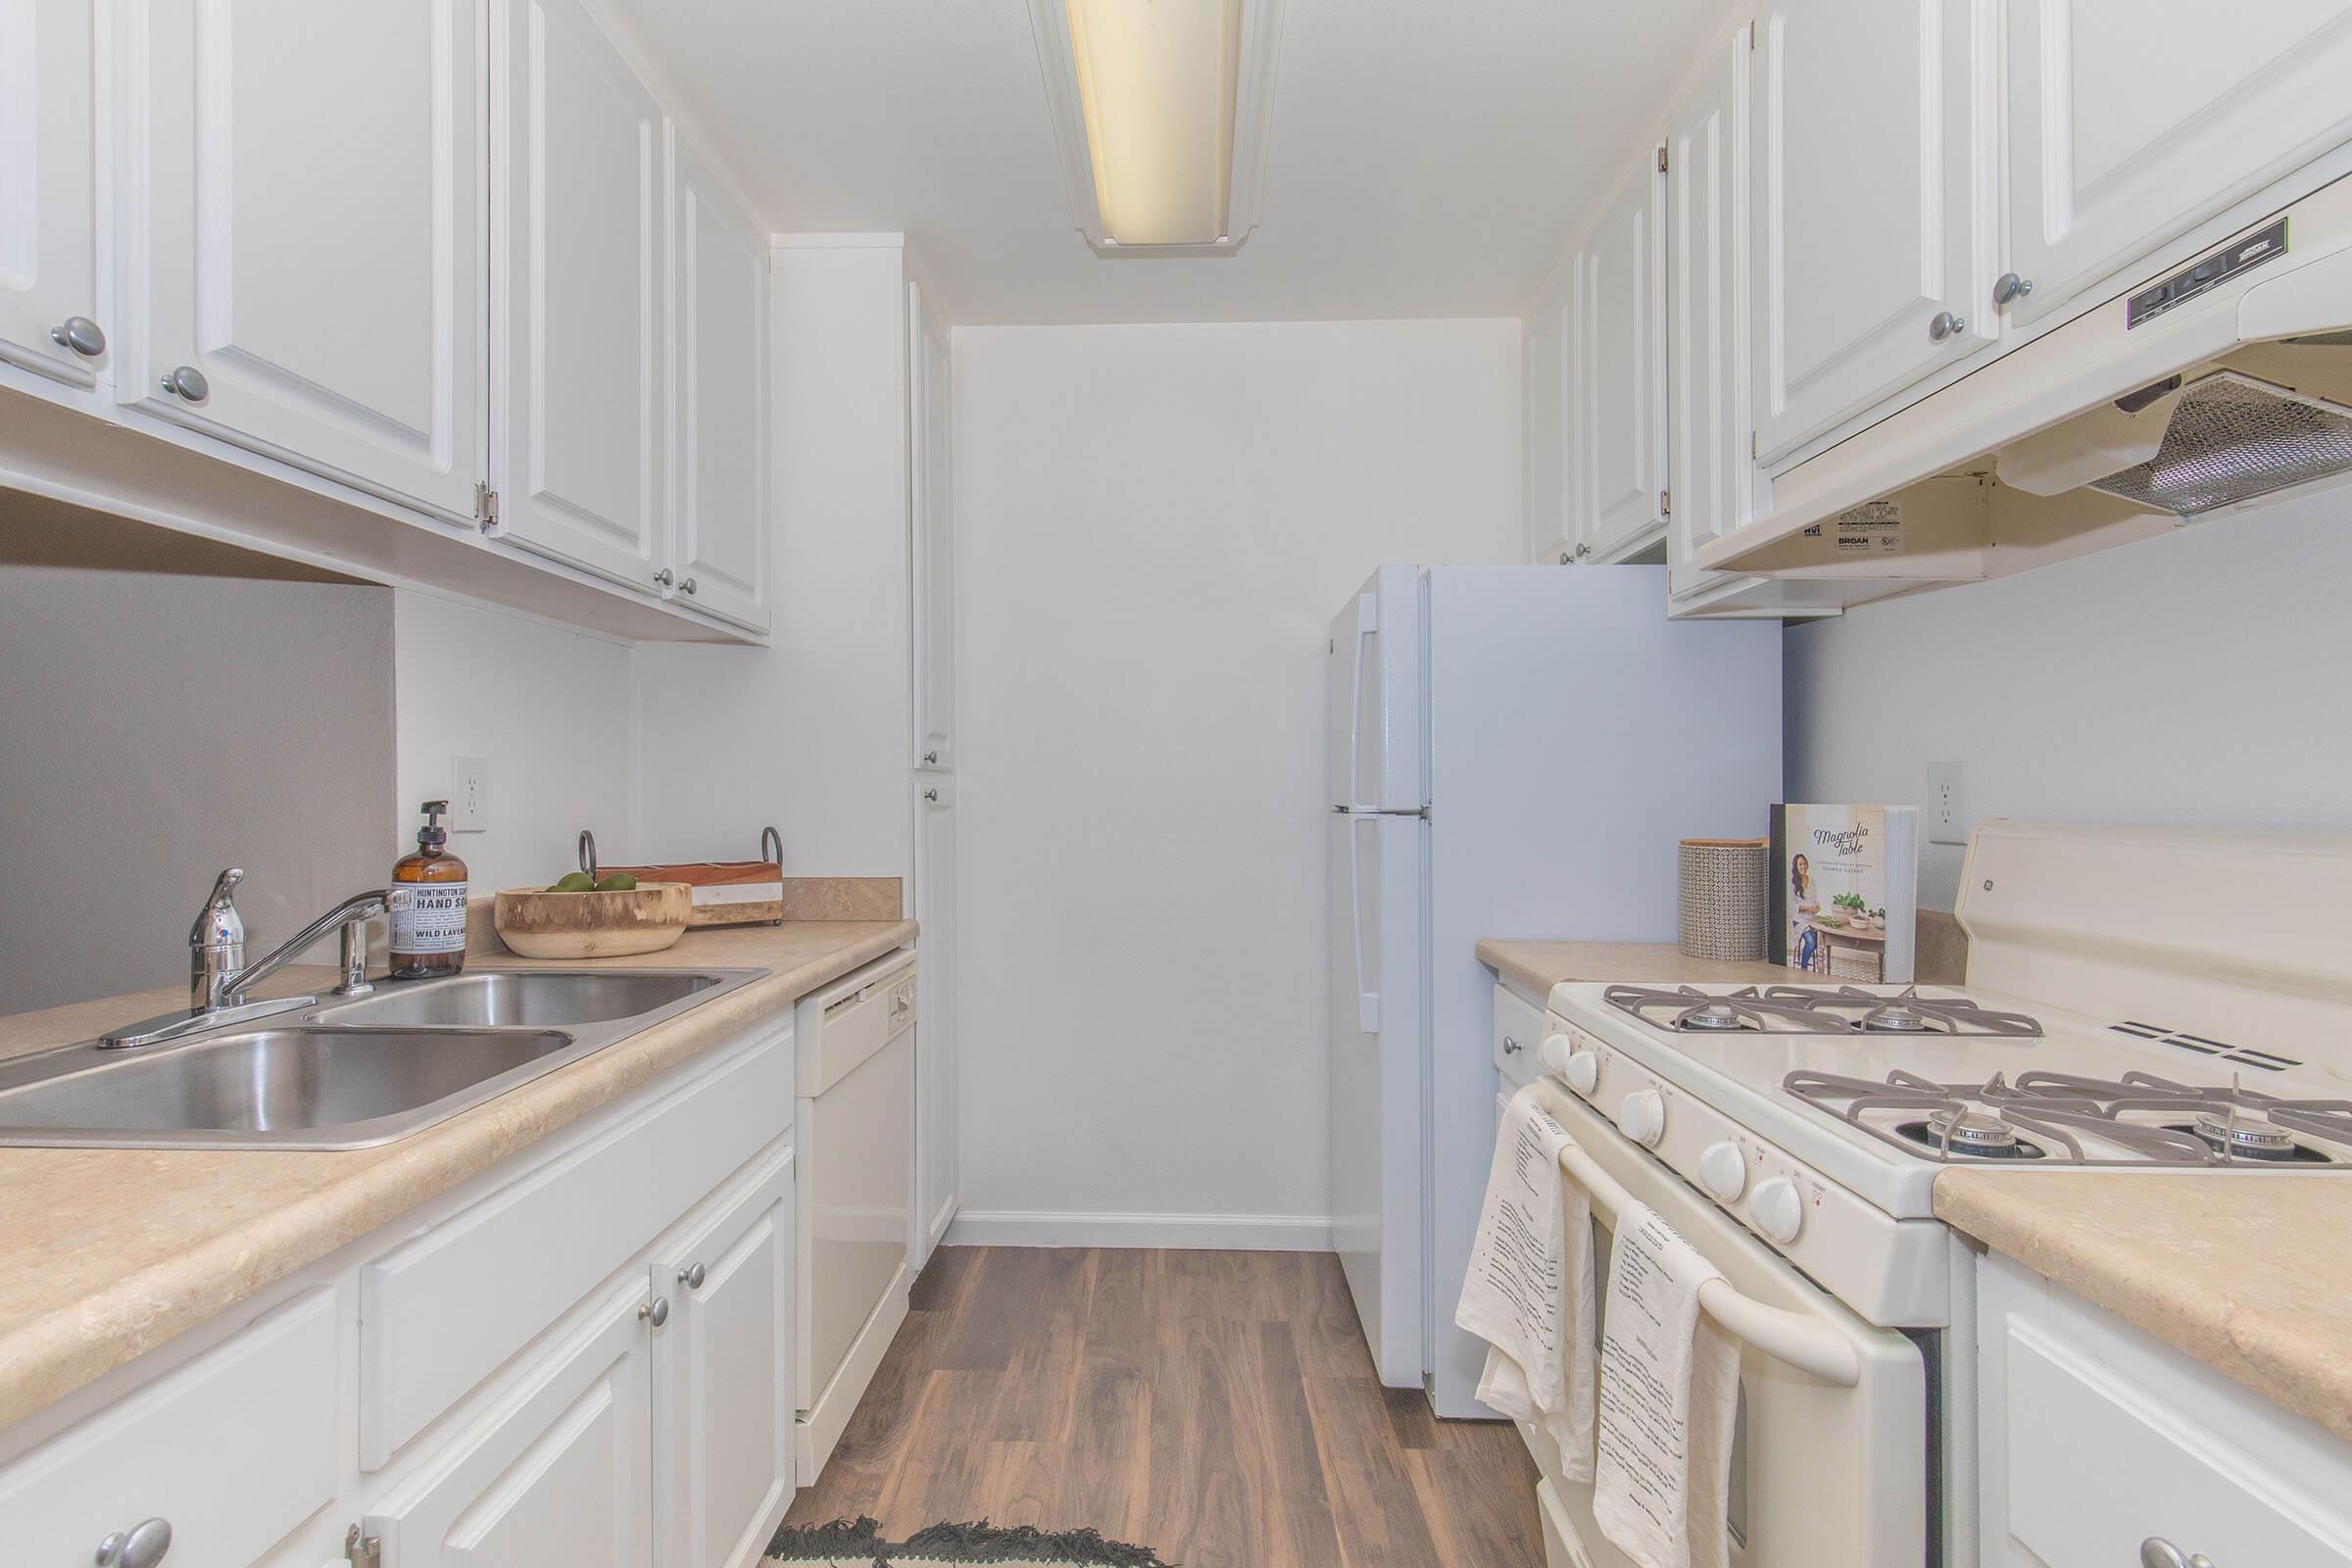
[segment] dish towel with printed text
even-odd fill
[[[1596,1310],[1590,1201],[1582,1187],[1563,1175],[1558,1157],[1574,1140],[1541,1103],[1532,1086],[1510,1100],[1499,1122],[1489,1183],[1455,1323],[1491,1346],[1477,1393],[1481,1401],[1502,1414],[1544,1429],[1558,1446],[1566,1478],[1579,1482],[1592,1479],[1595,1366],[1592,1333]]]
[[[1597,1453],[1593,1511],[1600,1533],[1642,1568],[1725,1568],[1730,1559],[1726,1512],[1739,1384],[1740,1344],[1701,1313],[1699,1288],[1721,1274],[1649,1207],[1629,1199],[1617,1216],[1600,1361]]]

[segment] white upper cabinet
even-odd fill
[[[93,13],[89,0],[0,0],[0,360],[87,388],[111,366],[110,350],[119,325],[99,291],[96,239]]]
[[[1655,534],[1666,508],[1665,270],[1660,236],[1663,183],[1654,150],[1636,171],[1601,219],[1580,258],[1585,351],[1575,413],[1583,424],[1575,447],[1585,455],[1579,555],[1589,560],[1619,555]]]
[[[913,616],[913,651],[916,673],[914,748],[917,767],[951,770],[955,765],[955,546],[952,469],[952,365],[950,332],[924,298],[919,282],[908,282],[909,411]]]
[[[1746,239],[1740,227],[1746,173],[1748,30],[1736,30],[1720,62],[1672,112],[1667,128],[1667,324],[1672,505],[1668,556],[1670,593],[1684,593],[1720,574],[1698,572],[1688,564],[1694,551],[1747,519],[1749,483],[1745,312],[1748,279]]]
[[[1523,416],[1525,509],[1531,561],[1540,564],[1570,564],[1575,559],[1582,461],[1574,447],[1583,335],[1577,310],[1581,258],[1573,255],[1562,263],[1525,318]]]
[[[482,391],[484,159],[480,62],[486,27],[476,0],[322,8],[309,0],[133,0],[134,50],[125,89],[138,124],[123,176],[129,298],[143,315],[138,374],[119,377],[118,397],[380,495],[415,503],[452,520],[471,519],[484,437]]]
[[[672,394],[675,461],[674,588],[707,612],[762,631],[770,624],[767,462],[768,263],[766,242],[737,210],[695,151],[671,128],[671,269],[676,373]]]
[[[1991,0],[1766,0],[1756,18],[1753,136],[1754,393],[1758,456],[1767,463],[1992,340],[1996,318],[1989,306],[1998,123],[1990,106],[1995,20]]]
[[[2186,0],[2011,0],[2007,28],[2008,165],[2006,268],[2033,287],[2006,305],[2010,319],[2023,323],[2054,312],[2082,290],[2352,135],[2352,7],[2343,0],[2269,0],[2218,10]]]
[[[492,386],[497,428],[491,463],[505,535],[527,547],[644,589],[656,586],[666,563],[664,463],[663,118],[657,103],[577,0],[496,0],[502,24],[497,53],[503,145],[498,164]]]

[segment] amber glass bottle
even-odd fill
[[[466,938],[467,867],[461,858],[445,851],[447,832],[438,819],[449,811],[447,801],[428,801],[420,807],[427,819],[417,836],[417,852],[399,860],[393,869],[390,976],[400,980],[459,973],[463,969]]]

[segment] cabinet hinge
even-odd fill
[[[1757,460],[1759,456],[1759,437],[1757,432],[1751,430],[1751,461]]]
[[[1662,489],[1659,493],[1658,504],[1658,510],[1661,516],[1671,516],[1670,491]]]
[[[474,488],[475,517],[481,531],[487,533],[494,530],[499,521],[500,502],[499,494],[485,482],[477,481]]]
[[[1662,144],[1656,151],[1656,170],[1660,172],[1667,172],[1669,165],[1668,148]]]
[[[354,1524],[348,1528],[345,1544],[345,1556],[352,1568],[381,1568],[382,1544],[379,1537],[364,1536],[360,1525]]]

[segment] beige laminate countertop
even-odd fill
[[[1477,957],[1526,994],[1542,1001],[1555,984],[1578,982],[1694,984],[1786,984],[1803,977],[1786,967],[1766,962],[1727,962],[1690,958],[1670,944],[1526,941],[1486,938],[1477,943]]]
[[[380,1147],[347,1152],[0,1149],[0,1426],[22,1418],[404,1213],[843,974],[913,939],[914,921],[819,921],[693,930],[668,952],[606,961],[616,967],[759,967],[767,975],[409,1138]],[[0,1019],[0,1058],[89,1038],[111,1025],[184,1004],[184,992],[164,990]],[[475,966],[547,966],[504,953],[473,956]]]
[[[1937,1173],[1934,1205],[1938,1216],[1992,1249],[2348,1442],[2352,1442],[2352,1179],[2144,1172],[2027,1172],[1954,1169]]]

